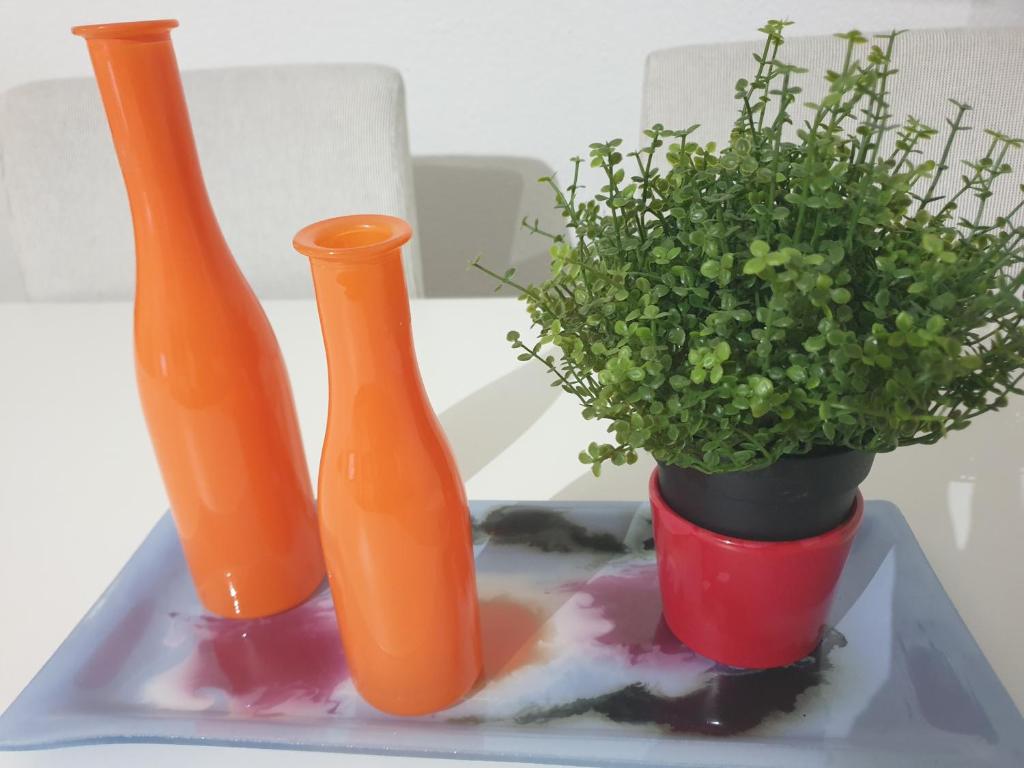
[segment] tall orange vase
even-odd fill
[[[78,26],[72,31],[86,40],[127,189],[134,225],[137,270],[134,321],[136,373],[141,402],[183,548],[199,597],[208,610],[225,617],[258,617],[288,609],[306,599],[322,580],[324,571],[310,483],[286,370],[271,327],[224,241],[205,190],[170,34],[176,20]]]
[[[451,706],[468,692],[482,673],[481,647],[470,523],[464,490],[447,443],[426,396],[413,350],[408,299],[401,263],[401,246],[411,238],[410,226],[398,218],[365,215],[328,219],[301,230],[294,239],[295,248],[310,259],[329,372],[329,413],[319,475],[318,498],[322,542],[345,651],[356,686],[365,699],[381,710],[400,715],[424,714]]]

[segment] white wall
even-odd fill
[[[528,279],[543,273],[547,261],[542,239],[528,236],[517,226],[523,215],[539,215],[552,226],[549,195],[534,180],[554,169],[565,171],[571,156],[585,153],[589,142],[620,136],[631,142],[638,135],[644,58],[650,50],[690,43],[755,39],[766,17],[796,19],[791,35],[824,34],[856,27],[867,29],[1024,24],[1024,2],[1017,0],[797,0],[761,2],[735,0],[450,0],[441,3],[410,0],[335,1],[255,0],[246,3],[205,0],[44,0],[0,0],[0,90],[34,79],[91,75],[84,44],[68,32],[72,24],[174,16],[182,23],[174,38],[182,68],[294,62],[363,61],[387,63],[400,69],[405,78],[424,261],[439,268],[426,276],[429,294],[480,292],[480,277],[463,269],[468,259],[480,254],[497,267],[510,262],[526,268]]]
[[[597,138],[637,135],[643,59],[649,50],[688,43],[754,39],[757,27],[770,15],[797,20],[792,34],[821,34],[850,28],[935,27],[1024,23],[1024,4],[1010,0],[813,0],[778,2],[723,0],[546,0],[417,2],[413,0],[331,1],[259,0],[244,3],[203,0],[48,0],[41,2],[6,0],[0,6],[0,90],[32,79],[91,75],[83,43],[67,31],[73,23],[167,17],[178,17],[182,27],[174,33],[181,66],[191,68],[244,64],[331,61],[374,61],[398,66],[406,77],[413,153],[421,155],[471,154],[528,156],[558,167]]]

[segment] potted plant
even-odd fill
[[[1024,345],[1020,273],[1024,227],[1012,221],[1024,202],[1009,211],[990,211],[986,202],[1020,141],[991,130],[986,156],[966,165],[958,192],[937,194],[970,106],[955,102],[935,161],[921,152],[938,131],[912,118],[892,127],[889,104],[895,31],[858,56],[864,37],[856,31],[844,34],[846,56],[828,76],[829,90],[800,126],[791,117],[802,69],[780,60],[785,22],[771,21],[761,30],[765,36],[752,78],[735,83],[739,114],[727,146],[699,145],[686,130],[649,129],[647,146],[623,156],[620,139],[591,145],[588,156],[605,181],[598,195],[581,199],[580,158],[573,158],[574,177],[564,190],[547,178],[572,236],[551,236],[552,275],[545,283],[527,286],[476,265],[519,293],[539,334],[535,341],[508,333],[522,360],[540,360],[563,389],[580,400],[584,418],[606,420],[614,441],[591,445],[579,456],[597,475],[603,462],[634,463],[642,450],[658,460],[650,485],[663,607],[668,624],[680,639],[705,656],[736,666],[769,667],[794,662],[813,650],[864,506],[857,490],[875,455],[904,445],[933,443],[1019,392]]]

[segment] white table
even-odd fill
[[[132,359],[130,303],[98,304],[0,304],[0,628],[0,710],[6,708],[111,580],[167,506],[137,400]],[[608,470],[597,480],[575,459],[580,448],[603,435],[603,426],[582,421],[572,398],[548,387],[542,370],[516,361],[503,337],[509,328],[525,329],[523,306],[509,298],[413,301],[415,340],[426,388],[454,447],[471,498],[642,499],[650,464]],[[1024,538],[1024,398],[1015,398],[1008,409],[979,419],[973,427],[936,446],[904,449],[879,458],[864,488],[865,497],[891,499],[904,512],[948,592],[1019,707],[1024,709],[1024,608],[1019,595],[1024,582],[1024,559],[1018,554]],[[0,754],[0,766],[176,765],[213,766],[229,765],[388,766],[411,763],[408,759],[200,747],[123,745]],[[315,307],[311,301],[272,301],[265,304],[288,363],[310,465],[315,467],[326,414],[326,375]]]

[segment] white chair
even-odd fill
[[[960,134],[952,160],[974,160],[984,155],[990,140],[981,130],[988,127],[1024,139],[1024,105],[1020,84],[1024,78],[1024,28],[911,31],[898,37],[893,60],[899,71],[893,79],[892,109],[897,122],[910,115],[941,131],[930,142],[925,156],[939,159],[947,127],[944,118],[951,115],[950,97],[974,106],[966,122],[976,130]],[[654,52],[648,56],[643,94],[642,127],[660,122],[669,128],[684,128],[697,122],[702,125],[693,136],[700,141],[726,142],[738,110],[734,86],[740,77],[751,78],[757,66],[751,55],[762,48],[759,42],[678,47]],[[789,37],[780,51],[780,60],[811,70],[798,78],[804,90],[799,104],[822,97],[827,86],[823,77],[826,69],[841,69],[845,41],[830,37]],[[1006,212],[1021,199],[1020,184],[1024,182],[1024,148],[1008,156],[1016,171],[1000,179],[986,209],[994,214]],[[958,183],[964,167],[958,163],[951,164],[937,191],[946,193]],[[803,120],[809,110],[803,107],[794,111],[798,122]],[[869,47],[863,44],[857,48],[864,57]]]
[[[402,79],[397,70],[375,65],[334,64],[217,69],[184,73],[183,78],[201,162],[213,205],[231,249],[257,294],[268,299],[312,296],[307,260],[292,252],[291,237],[303,225],[328,216],[374,211],[403,217],[416,227]],[[28,83],[2,94],[0,108],[0,300],[98,300],[131,298],[134,284],[133,238],[128,203],[97,88],[92,78]],[[420,295],[422,282],[416,239],[403,252],[410,294]]]

